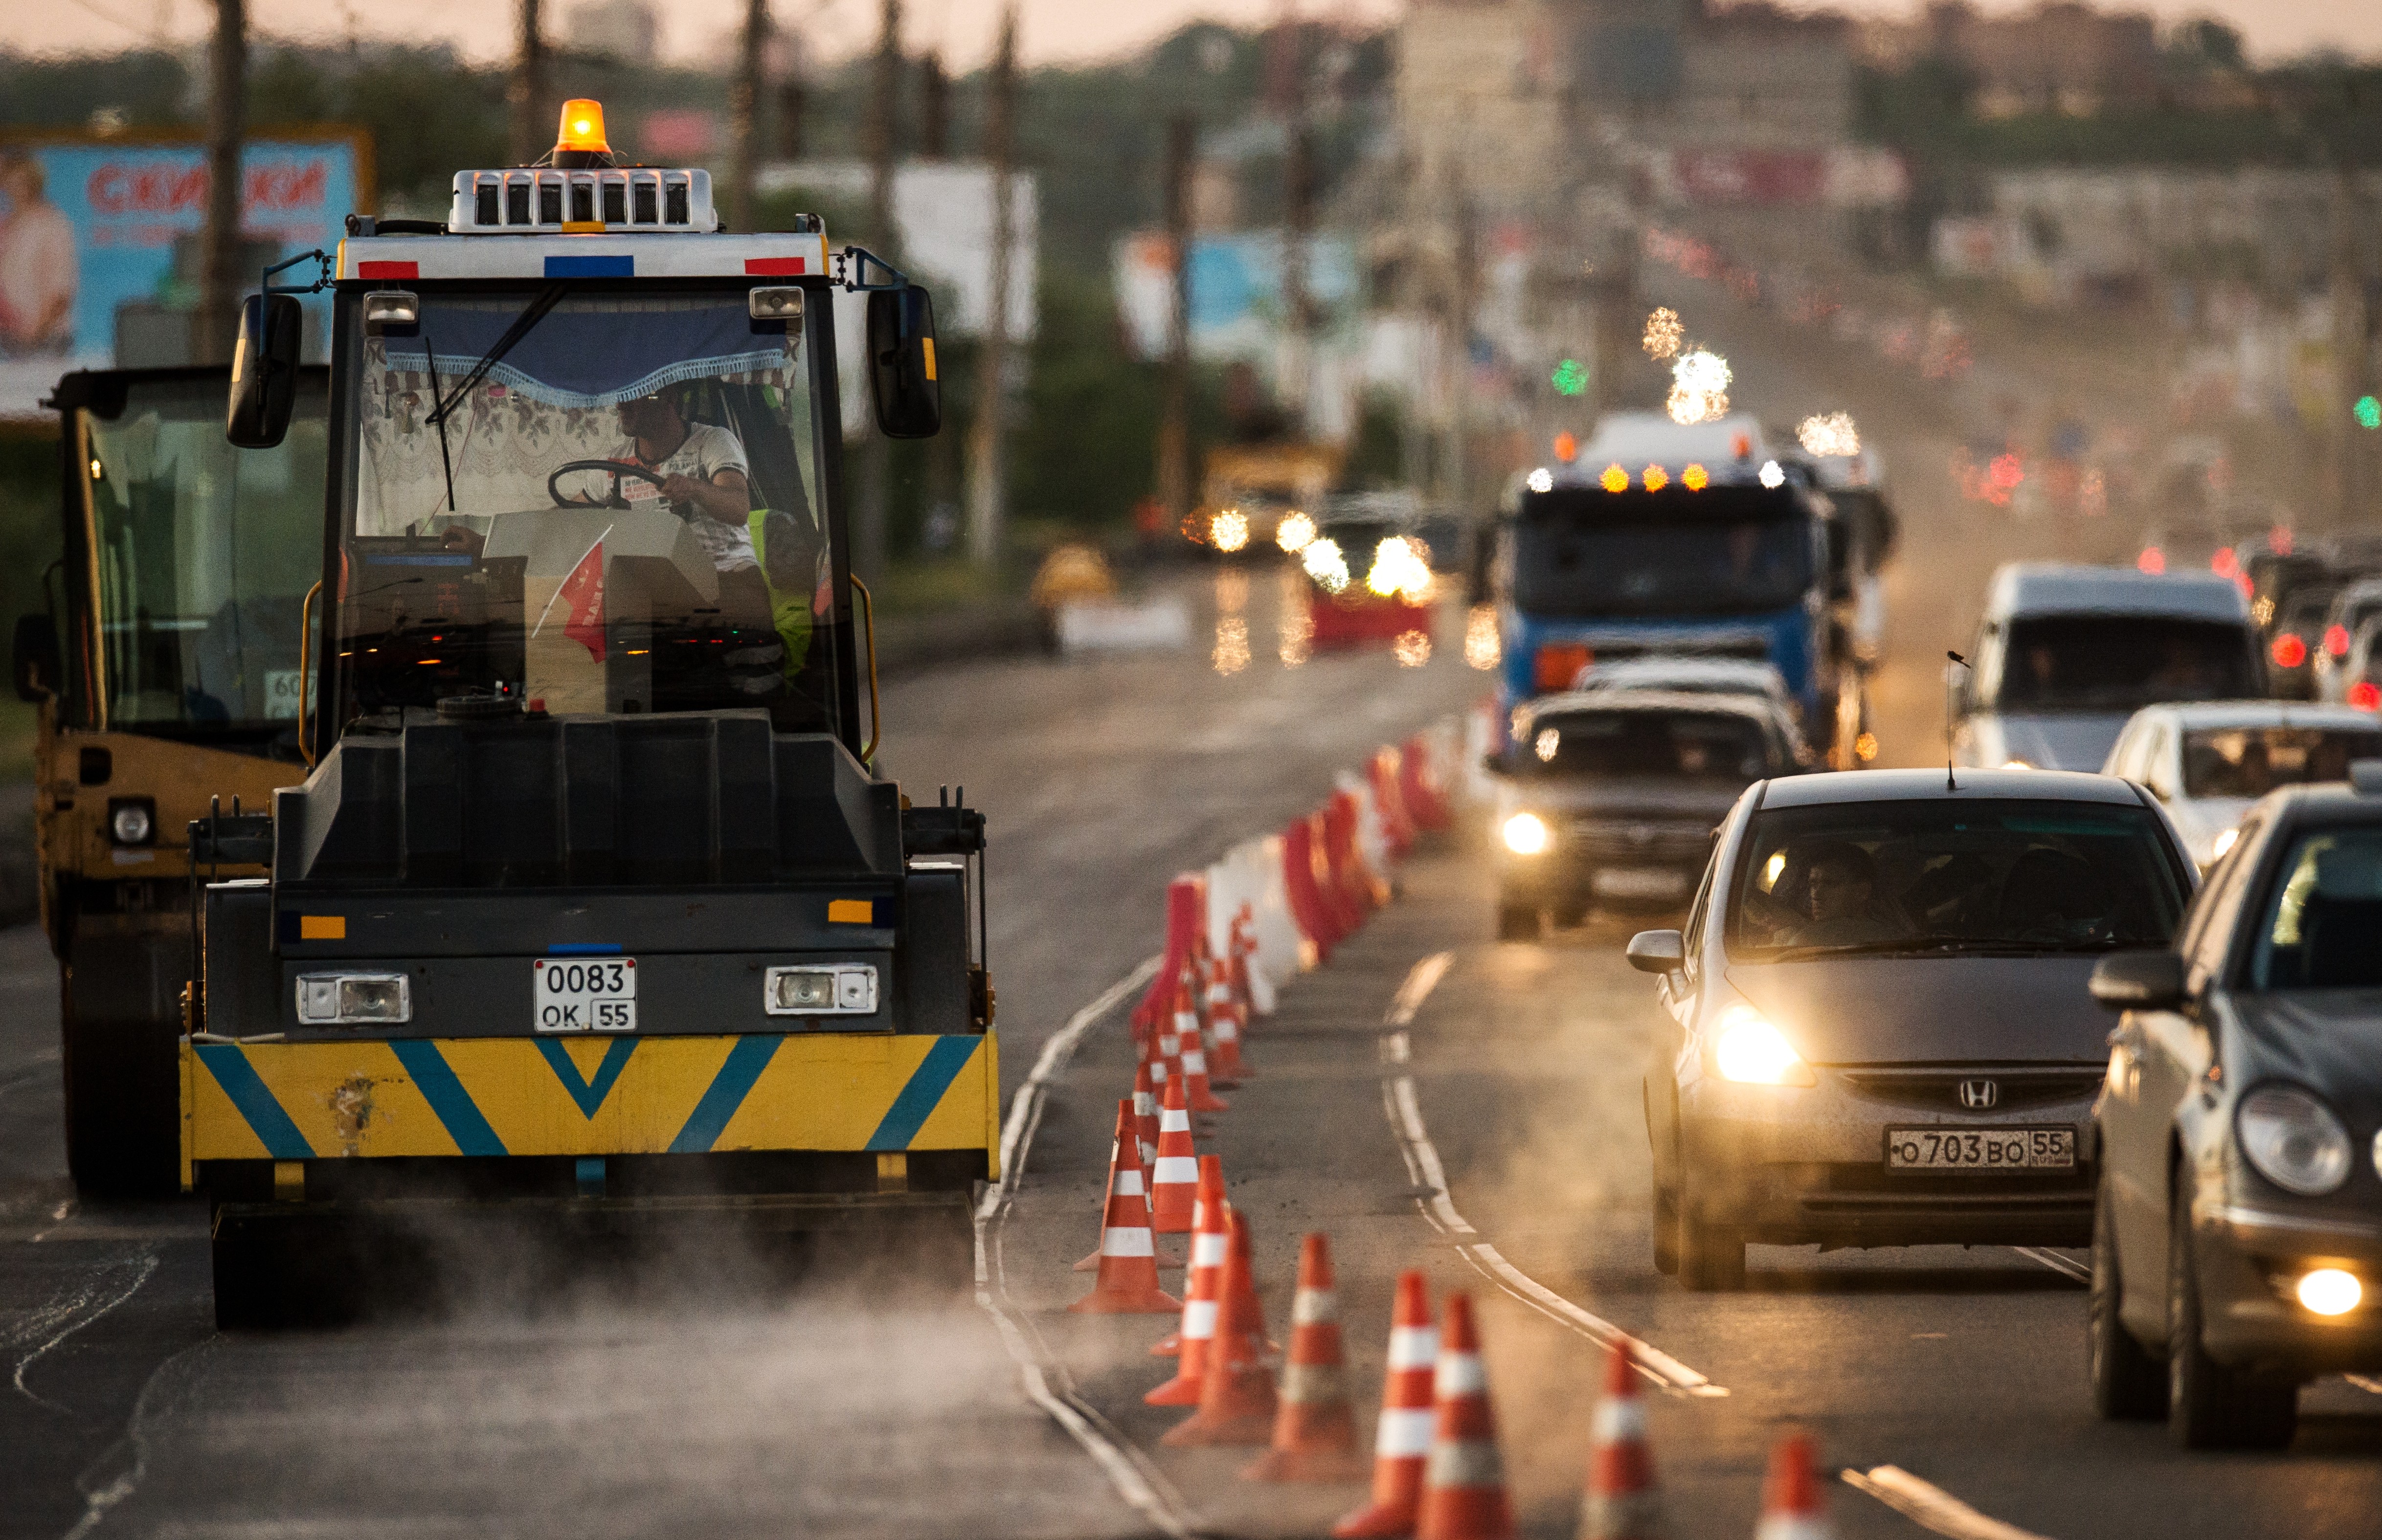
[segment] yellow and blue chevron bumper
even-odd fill
[[[197,1161],[417,1156],[578,1156],[774,1151],[887,1152],[982,1149],[997,1179],[1000,1117],[997,1039],[991,1033],[943,1035],[761,1034],[554,1039],[511,1037],[181,1045],[184,1183]]]

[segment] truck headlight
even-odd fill
[[[877,968],[866,964],[837,964],[804,967],[772,967],[765,971],[764,1007],[768,1015],[871,1014],[878,1008]]]
[[[1816,1084],[1815,1075],[1775,1026],[1750,1006],[1735,1005],[1721,1012],[1713,1046],[1714,1065],[1723,1079],[1738,1083],[1808,1086]]]
[[[2236,1113],[2236,1132],[2243,1155],[2259,1174],[2290,1192],[2308,1196],[2323,1195],[2339,1188],[2347,1178],[2351,1161],[2351,1140],[2337,1116],[2312,1093],[2290,1084],[2274,1084],[2257,1088],[2243,1098]]]
[[[410,982],[406,974],[393,972],[345,972],[299,974],[296,984],[297,1014],[301,1026],[400,1024],[411,1021]]]
[[[155,824],[153,803],[146,798],[118,800],[110,809],[109,830],[114,843],[123,846],[147,846],[154,838]]]
[[[2319,1315],[2337,1316],[2355,1309],[2362,1300],[2363,1287],[2357,1277],[2344,1269],[2327,1267],[2314,1270],[2299,1278],[2294,1291],[2298,1301],[2303,1307]]]
[[[1516,854],[1531,855],[1541,853],[1549,848],[1552,840],[1551,831],[1543,819],[1532,813],[1521,812],[1509,816],[1502,825],[1501,834],[1506,848]]]

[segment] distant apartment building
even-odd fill
[[[2104,13],[2072,0],[2048,0],[2023,13],[1986,17],[1965,0],[1934,0],[1918,17],[1906,20],[1873,19],[1858,28],[1858,43],[1863,63],[1897,72],[1930,56],[1957,63],[1974,79],[1973,109],[1983,117],[2004,117],[2034,112],[2081,116],[2149,107],[2159,99],[2157,36],[2153,17],[2140,12]]]

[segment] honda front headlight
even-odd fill
[[[1733,1005],[1724,1010],[1717,1021],[1713,1050],[1714,1066],[1723,1080],[1742,1083],[1811,1087],[1817,1082],[1813,1072],[1775,1025],[1749,1005]]]
[[[1545,852],[1552,841],[1552,832],[1544,820],[1534,813],[1519,812],[1505,819],[1501,828],[1502,840],[1509,850],[1518,855],[1534,855]]]

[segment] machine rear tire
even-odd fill
[[[291,1318],[289,1281],[279,1255],[282,1249],[263,1237],[226,1235],[219,1230],[210,1244],[215,1322],[219,1331],[270,1329],[289,1324]]]
[[[1525,904],[1501,898],[1497,911],[1497,938],[1501,941],[1534,941],[1540,938],[1541,932],[1540,908],[1534,904]]]
[[[78,1190],[86,1196],[122,1199],[168,1196],[179,1192],[179,1103],[174,1024],[155,1021],[88,1020],[76,1012],[69,982],[61,1023],[61,1062],[68,1167]]]
[[[1743,1289],[1747,1279],[1744,1233],[1732,1227],[1713,1224],[1698,1216],[1690,1201],[1682,1201],[1678,1278],[1690,1290],[1700,1292],[1725,1292]]]
[[[2171,1202],[2168,1257],[2168,1424],[2174,1441],[2186,1449],[2280,1449],[2290,1445],[2296,1434],[2298,1390],[2296,1383],[2253,1378],[2216,1363],[2203,1347],[2203,1311],[2194,1265],[2189,1200],[2179,1192]]]
[[[1653,1261],[1658,1273],[1667,1277],[1678,1276],[1681,1266],[1681,1227],[1677,1200],[1658,1185],[1654,1193],[1651,1222],[1651,1239]]]
[[[2117,1421],[2152,1421],[2163,1417],[2167,1410],[2167,1377],[2166,1366],[2130,1334],[2120,1320],[2120,1273],[2109,1186],[2105,1179],[2096,1201],[2088,1311],[2088,1369],[2095,1412],[2104,1419]]]

